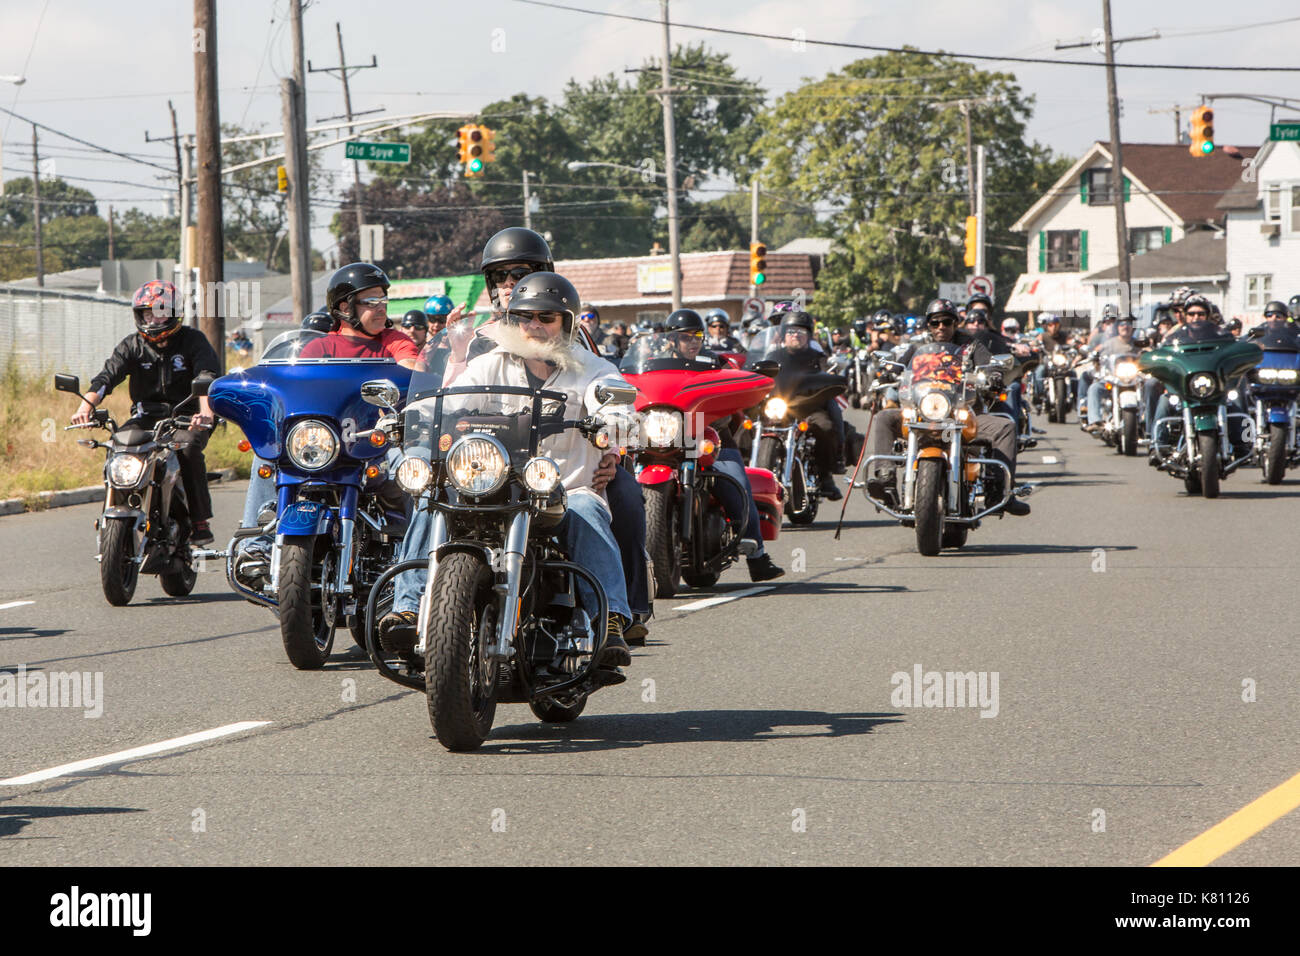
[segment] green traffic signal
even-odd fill
[[[481,159],[475,158],[468,164],[469,171],[477,173],[481,171],[483,167]]]
[[[1206,141],[1201,144],[1201,152],[1207,155],[1213,152],[1215,148],[1213,141]]]
[[[765,273],[759,272],[754,274],[753,279],[753,283],[756,285],[762,285],[765,281]]]

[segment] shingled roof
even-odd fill
[[[1254,157],[1259,147],[1240,147],[1235,158],[1218,149],[1208,157],[1193,157],[1185,145],[1167,144],[1123,144],[1124,167],[1131,177],[1138,180],[1168,206],[1185,222],[1223,222],[1223,211],[1216,207],[1224,193],[1241,181],[1242,160]]]
[[[1184,238],[1130,259],[1131,280],[1226,278],[1226,241],[1222,235],[1211,230],[1198,230],[1187,234]],[[1118,277],[1118,265],[1084,276],[1084,282],[1115,281]]]

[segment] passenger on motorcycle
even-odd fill
[[[301,328],[326,334],[336,330],[339,324],[337,320],[330,316],[327,310],[323,308],[311,313],[302,320]]]
[[[503,385],[562,391],[568,395],[565,419],[580,419],[596,411],[585,403],[597,384],[628,385],[614,366],[576,341],[580,297],[571,282],[552,272],[535,272],[516,280],[505,314],[488,333],[494,349],[470,360],[456,386]],[[541,441],[540,449],[559,466],[568,506],[558,532],[570,559],[595,576],[606,593],[609,612],[607,641],[598,664],[612,669],[632,663],[623,631],[633,620],[604,492],[618,470],[616,451],[601,452],[581,433],[571,428]],[[393,611],[381,620],[378,633],[385,647],[395,646],[401,636],[413,645],[420,598],[426,586],[426,571],[403,572],[396,580]],[[418,509],[403,542],[403,561],[427,555],[433,522],[427,509]],[[578,594],[584,609],[593,614],[599,606],[594,591],[579,578]],[[472,401],[469,395],[454,397],[460,402]]]
[[[743,352],[744,348],[739,341],[731,334],[729,318],[727,313],[724,309],[715,307],[704,314],[704,320],[707,326],[708,336],[705,343],[706,347],[715,352],[722,353],[736,353]]]
[[[141,286],[133,296],[132,307],[137,333],[127,336],[118,344],[100,372],[93,379],[71,421],[74,425],[89,422],[93,411],[123,380],[129,378],[129,393],[132,403],[131,418],[118,427],[122,429],[153,429],[164,415],[158,413],[155,406],[173,406],[189,398],[193,380],[200,371],[220,375],[221,361],[202,331],[184,326],[177,311],[178,292],[171,282],[152,280]],[[207,397],[199,398],[199,411],[191,416],[189,440],[177,451],[191,524],[190,544],[204,546],[214,541],[209,525],[212,509],[203,450],[210,434],[212,412]]]
[[[829,500],[838,500],[843,496],[834,481],[834,474],[843,472],[843,418],[836,399],[831,399],[823,409],[810,415],[806,420],[816,439],[814,447],[817,458],[817,468],[820,478],[820,494]],[[771,350],[764,358],[778,363],[782,370],[793,369],[808,373],[817,373],[825,371],[827,360],[825,353],[810,346],[814,320],[807,312],[787,312],[781,327],[781,346]]]
[[[987,365],[993,355],[985,344],[968,333],[957,329],[957,309],[950,300],[936,299],[931,302],[926,311],[926,327],[933,342],[950,343],[956,351],[969,346],[972,350],[971,357],[975,366]],[[1017,447],[1015,423],[1003,414],[990,414],[986,411],[977,415],[977,440],[990,442],[993,455],[1008,467],[1014,484]],[[902,413],[900,408],[888,408],[877,412],[871,428],[867,456],[892,454],[894,443],[902,438]],[[872,496],[889,499],[893,497],[896,484],[894,468],[888,462],[878,464],[876,472],[868,477],[868,491]],[[1003,509],[1013,515],[1028,515],[1031,509],[1027,503],[1012,495]],[[903,355],[901,361],[909,368],[916,351],[915,343]],[[1009,415],[1006,405],[993,406]],[[999,492],[988,495],[992,500],[1002,496]]]
[[[427,317],[422,310],[412,309],[405,313],[401,325],[402,329],[411,339],[419,350],[423,350],[429,337],[429,330]]]
[[[1045,357],[1035,369],[1034,374],[1037,395],[1043,395],[1045,391],[1045,376],[1049,366],[1048,358],[1053,351],[1066,348],[1069,343],[1069,336],[1062,330],[1060,317],[1053,313],[1042,313],[1038,319],[1041,327],[1038,339],[1038,344]]]

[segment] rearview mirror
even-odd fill
[[[608,384],[610,385],[597,385],[595,389],[595,399],[602,406],[612,404],[627,405],[634,404],[637,394],[637,390],[634,386],[628,385]]]
[[[396,384],[389,380],[373,380],[362,384],[360,391],[362,400],[369,404],[382,408],[394,408],[400,399],[401,394]]]
[[[203,397],[208,395],[209,388],[215,377],[210,373],[204,372],[196,376],[193,380],[191,386],[190,397]]]
[[[81,395],[78,376],[60,373],[56,373],[54,377],[54,386],[56,390],[69,392],[74,394]]]
[[[1015,360],[1012,355],[1003,354],[992,356],[989,364],[991,367],[1005,371],[1010,369],[1015,365]]]

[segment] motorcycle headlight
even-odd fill
[[[773,397],[766,402],[764,408],[764,415],[770,419],[779,420],[785,417],[788,411],[788,405],[784,400],[778,397]]]
[[[552,459],[545,457],[538,457],[530,460],[526,465],[523,471],[523,479],[525,484],[532,493],[539,495],[549,495],[560,482],[560,474],[558,466]]]
[[[1264,383],[1272,383],[1277,382],[1279,378],[1278,374],[1280,370],[1276,368],[1267,367],[1265,368],[1260,368],[1256,370],[1256,377],[1259,382]]]
[[[419,495],[428,485],[432,476],[432,470],[428,461],[421,457],[412,456],[404,459],[398,467],[396,474],[396,479],[400,487],[410,495]]]
[[[1293,369],[1277,369],[1277,382],[1283,384],[1296,384],[1300,379],[1300,371]]]
[[[1052,364],[1055,366],[1065,366],[1068,362],[1067,358],[1060,351],[1054,351],[1052,357]]]
[[[309,471],[317,471],[328,467],[337,457],[339,446],[338,439],[333,430],[323,422],[311,420],[304,420],[291,427],[286,440],[287,454],[293,464],[301,469]]]
[[[1207,372],[1200,372],[1191,376],[1188,382],[1188,388],[1193,397],[1204,398],[1212,394],[1217,389],[1217,382],[1214,376]]]
[[[937,391],[931,391],[922,397],[918,406],[921,415],[931,421],[941,421],[947,418],[951,410],[951,402],[945,393]]]
[[[677,439],[681,430],[681,417],[676,412],[663,410],[652,410],[644,418],[643,426],[647,439],[652,446],[671,446]]]
[[[134,487],[139,481],[145,466],[145,460],[140,456],[129,454],[117,454],[110,459],[108,467],[108,475],[110,482],[114,487],[125,488]]]
[[[1137,363],[1132,361],[1122,361],[1115,364],[1115,373],[1118,380],[1124,384],[1130,384],[1137,379],[1139,372]]]
[[[450,481],[457,490],[465,494],[476,496],[489,494],[498,489],[505,481],[508,473],[508,457],[499,442],[492,438],[480,435],[471,435],[457,440],[448,453],[447,464]]]

